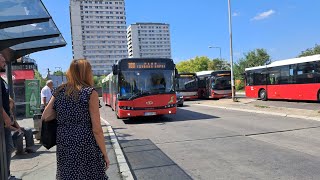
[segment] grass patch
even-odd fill
[[[262,108],[270,108],[270,107],[262,105],[254,105],[255,107]]]

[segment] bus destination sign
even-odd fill
[[[128,69],[165,69],[166,67],[166,63],[156,62],[128,62]]]

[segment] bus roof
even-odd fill
[[[197,76],[200,76],[198,77],[203,76],[213,75],[221,73],[229,73],[232,71],[228,70],[210,70],[208,71],[204,71],[196,72]]]
[[[258,69],[262,69],[272,67],[274,67],[286,65],[295,64],[307,62],[319,61],[320,59],[320,54],[317,55],[309,56],[297,58],[288,59],[284,60],[275,61],[267,65],[262,66],[258,66],[249,68],[246,68],[245,71],[255,70]]]
[[[211,70],[208,70],[210,71],[204,71],[196,72],[196,75],[199,76],[209,75],[213,72],[215,71]]]

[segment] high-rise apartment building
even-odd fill
[[[73,57],[76,59],[81,58],[85,58],[91,62],[94,75],[101,75],[109,73],[112,69],[112,65],[120,59],[128,57],[127,50],[126,22],[125,5],[124,0],[70,0],[70,13],[71,21],[72,43]]]
[[[127,28],[128,46],[128,51],[129,57],[137,58],[150,57],[154,57],[171,58],[171,50],[170,35],[169,24],[161,23],[137,23],[131,25]]]

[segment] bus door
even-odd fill
[[[205,98],[206,84],[206,77],[199,77],[198,86],[198,98]]]
[[[281,70],[279,67],[273,67],[268,69],[269,72],[268,81],[267,96],[268,98],[277,99],[281,99],[281,88],[280,86],[281,82],[281,78],[280,74]]]

